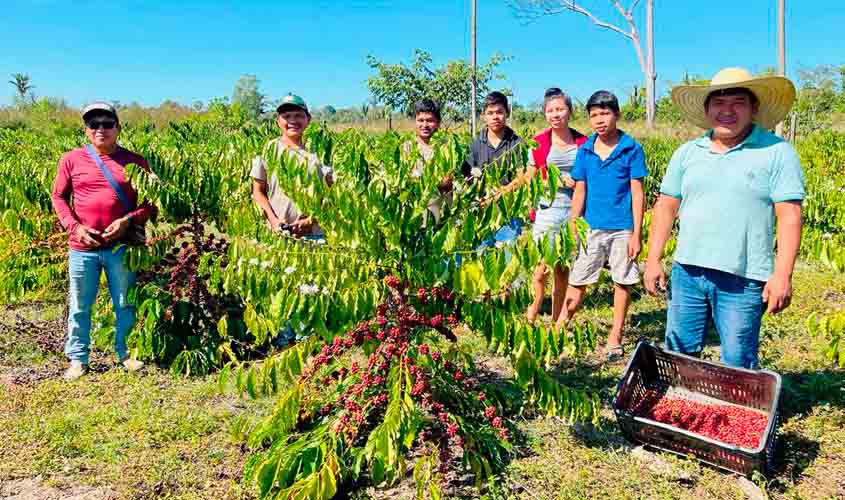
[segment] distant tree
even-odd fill
[[[840,93],[844,95],[845,95],[845,65],[840,65],[838,69],[840,80]]]
[[[466,60],[453,60],[440,67],[433,66],[432,54],[416,48],[410,64],[387,64],[372,56],[368,56],[367,63],[377,74],[368,78],[368,88],[376,103],[383,104],[390,109],[411,117],[416,102],[425,97],[431,98],[440,104],[445,119],[453,121],[463,121],[469,116],[471,109],[472,67]],[[478,103],[489,92],[491,81],[505,78],[497,70],[500,64],[508,60],[508,58],[495,53],[487,63],[477,68]]]
[[[21,73],[14,73],[9,83],[16,87],[16,99],[22,103],[27,101],[31,102],[35,102],[35,97],[32,93],[33,86],[29,75]]]
[[[251,74],[245,74],[236,82],[233,93],[232,103],[240,106],[243,110],[248,118],[254,120],[258,120],[262,113],[267,97],[260,93],[259,88],[259,82],[256,76]]]
[[[845,66],[821,65],[812,68],[805,68],[797,70],[800,87],[797,100],[793,108],[797,123],[797,131],[801,133],[807,133],[832,126],[832,113],[845,113],[845,70]]]
[[[634,86],[621,110],[624,119],[629,121],[642,120],[646,115],[646,108],[645,89],[639,86]]]
[[[680,111],[673,102],[670,95],[666,95],[658,99],[656,106],[657,116],[663,121],[675,123],[683,122],[684,118]],[[692,75],[686,70],[681,79],[676,82],[670,80],[665,83],[667,88],[671,89],[678,85],[704,85],[709,84],[710,80],[697,75]]]
[[[540,123],[544,120],[544,113],[541,111],[533,104],[527,106],[517,102],[512,102],[511,107],[511,117],[513,122],[518,125],[534,125]]]
[[[621,0],[610,0],[614,10],[623,18],[626,29],[600,18],[584,6],[584,1],[566,0],[505,0],[513,9],[517,17],[529,21],[545,16],[554,15],[567,12],[583,15],[598,27],[615,32],[630,40],[635,51],[643,75],[645,79],[645,102],[648,127],[653,126],[654,118],[656,111],[656,91],[655,87],[656,75],[654,68],[654,55],[647,42],[644,50],[640,35],[634,17],[634,11],[641,0],[631,0],[627,8],[623,5]],[[653,0],[647,0],[645,7],[647,14],[653,12]]]

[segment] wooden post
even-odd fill
[[[654,4],[654,0],[647,0],[646,7],[646,34],[647,54],[646,95],[646,110],[647,124],[648,128],[653,128],[656,114],[656,79],[654,53],[653,16]]]
[[[477,0],[472,0],[471,34],[471,42],[472,46],[471,51],[472,80],[471,103],[471,131],[473,138],[476,134],[477,128],[477,56],[476,31],[477,9]]]
[[[781,77],[786,75],[785,56],[785,0],[778,0],[778,73]],[[783,136],[783,122],[777,124],[775,133],[779,136]]]

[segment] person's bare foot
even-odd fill
[[[539,307],[536,307],[533,303],[526,308],[525,316],[528,322],[533,324],[535,322],[539,312]]]
[[[562,311],[557,320],[554,324],[554,332],[564,332],[568,331],[568,327],[570,322],[565,313]]]

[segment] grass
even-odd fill
[[[58,345],[44,339],[46,333],[61,336],[62,303],[47,302],[6,310],[0,320],[0,481],[40,476],[49,485],[62,488],[80,484],[110,488],[120,498],[252,498],[252,492],[239,481],[247,450],[236,437],[235,424],[265,414],[272,400],[253,401],[218,393],[215,377],[181,379],[155,367],[135,376],[115,369],[111,355],[97,351],[91,361],[94,373],[73,384],[58,379],[64,364]],[[603,366],[590,359],[559,370],[558,376],[567,383],[597,391],[605,402],[600,427],[569,425],[557,419],[538,418],[519,421],[528,442],[501,475],[473,496],[489,499],[663,498],[672,499],[744,498],[738,482],[732,477],[684,458],[638,453],[620,436],[608,404],[623,366]],[[808,336],[803,323],[809,312],[825,312],[845,306],[845,281],[842,276],[800,263],[795,276],[794,305],[781,315],[765,318],[762,335],[761,360],[764,367],[778,371],[784,377],[782,432],[777,450],[777,471],[769,478],[755,478],[771,499],[845,499],[845,372],[830,367],[821,353],[821,342]],[[629,351],[639,339],[660,341],[665,323],[664,304],[657,298],[638,296],[632,306],[626,340]],[[606,332],[610,324],[612,287],[606,281],[593,289],[578,321],[594,321]],[[402,498],[413,489],[366,489],[355,493],[354,498]],[[469,336],[462,341],[472,350],[489,358],[478,336]],[[710,342],[705,351],[706,357],[718,359],[718,346]],[[508,365],[491,360],[501,369]]]

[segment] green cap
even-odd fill
[[[292,108],[296,108],[300,109],[310,116],[310,113],[307,107],[306,103],[303,98],[297,95],[289,94],[284,97],[279,105],[276,110],[278,114],[287,109]]]

